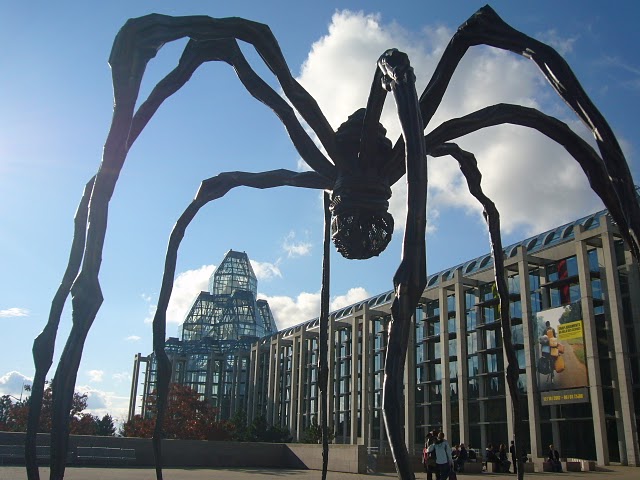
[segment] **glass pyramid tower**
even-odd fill
[[[230,250],[209,279],[208,291],[200,292],[194,301],[181,327],[181,338],[169,338],[164,345],[172,364],[172,382],[189,386],[200,393],[215,406],[219,407],[221,420],[229,417],[234,405],[244,405],[249,377],[249,357],[251,345],[260,338],[275,333],[277,329],[267,300],[257,300],[257,280],[246,253]],[[156,381],[156,363],[152,355],[144,392],[145,397],[152,394]]]

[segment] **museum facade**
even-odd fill
[[[562,456],[594,460],[603,466],[612,462],[640,466],[638,423],[640,416],[640,281],[639,269],[605,210],[507,247],[504,252],[510,295],[511,331],[520,369],[518,388],[522,415],[528,430],[525,448],[534,457],[544,457],[549,443],[558,447]],[[503,349],[500,315],[495,294],[492,257],[485,255],[430,276],[415,315],[405,367],[404,390],[405,441],[417,452],[421,450],[427,430],[442,429],[452,443],[463,443],[482,450],[490,443],[508,445],[513,437],[513,416],[509,388],[505,381],[506,359]],[[394,296],[392,290],[329,314],[329,369],[328,416],[335,443],[360,444],[379,451],[388,450],[381,408],[387,328]],[[287,427],[296,441],[319,416],[318,363],[319,319],[313,319],[254,341],[249,348],[238,353],[229,391],[243,391],[242,401],[233,401],[234,408],[244,408],[250,420],[264,414],[268,423]]]

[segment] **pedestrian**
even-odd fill
[[[485,451],[485,460],[487,463],[499,463],[499,460],[494,450],[493,445],[494,444],[489,443],[486,448]]]
[[[501,444],[499,448],[498,455],[499,463],[500,467],[500,471],[505,473],[509,473],[511,463],[508,459],[507,449],[505,444]]]
[[[549,446],[549,450],[547,456],[547,461],[551,464],[551,468],[553,472],[562,472],[562,465],[560,459],[560,455],[557,449],[556,450],[553,444]]]
[[[466,461],[467,461],[469,457],[468,452],[466,448],[464,443],[460,444],[459,453],[454,463],[455,467],[455,471],[460,472],[460,473],[464,472],[464,465]]]
[[[511,459],[513,466],[513,473],[517,475],[517,457],[515,444],[513,440],[512,439],[509,450],[510,451]]]
[[[425,440],[425,445],[423,451],[423,464],[425,471],[427,474],[427,480],[433,480],[433,475],[435,472],[437,477],[435,454],[431,454],[428,450],[429,448],[435,441],[434,433],[431,431],[427,433]]]
[[[428,452],[435,452],[438,474],[438,480],[448,480],[451,471],[453,466],[453,461],[451,448],[445,438],[444,432],[439,432],[436,442],[429,447]]]

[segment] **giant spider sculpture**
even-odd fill
[[[177,222],[169,240],[161,291],[153,324],[154,352],[158,360],[158,409],[154,442],[157,478],[162,477],[160,452],[163,414],[168,392],[169,363],[164,350],[166,311],[173,283],[178,247],[188,225],[202,206],[241,185],[260,189],[287,186],[325,190],[325,238],[321,318],[320,386],[325,406],[327,374],[326,360],[328,297],[328,229],[338,251],[346,258],[365,259],[383,252],[393,232],[393,220],[387,210],[392,186],[406,174],[408,191],[407,217],[401,261],[393,280],[395,295],[388,335],[382,410],[399,479],[414,479],[402,432],[402,380],[411,319],[426,283],[425,227],[426,219],[427,156],[452,156],[457,160],[473,195],[482,203],[489,230],[502,317],[502,330],[508,362],[507,377],[514,407],[516,441],[522,437],[517,390],[518,365],[511,340],[507,287],[505,282],[498,213],[492,201],[483,194],[475,157],[449,141],[486,127],[506,123],[531,127],[559,143],[579,162],[592,187],[605,204],[637,260],[639,251],[640,218],[633,183],[625,158],[607,122],[586,95],[568,65],[552,48],[511,28],[487,5],[465,22],[453,36],[423,94],[417,98],[414,74],[406,55],[393,49],[384,53],[378,61],[366,109],[358,110],[334,133],[315,101],[293,78],[273,34],[267,26],[239,18],[175,17],[154,14],[128,21],[117,35],[109,61],[112,68],[115,101],[113,118],[99,171],[86,187],[75,218],[75,232],[68,266],[52,305],[48,323],[34,343],[35,374],[26,446],[27,472],[31,480],[39,478],[35,454],[35,439],[45,377],[51,365],[56,333],[64,303],[71,292],[73,325],[54,377],[53,422],[51,437],[51,479],[63,479],[68,441],[68,416],[85,338],[103,300],[98,279],[106,229],[108,205],[129,149],[162,102],[184,85],[203,61],[224,61],[232,66],[249,93],[272,109],[285,126],[297,150],[313,171],[301,173],[283,170],[258,173],[226,172],[204,181],[195,198]],[[534,109],[505,104],[495,105],[443,123],[424,137],[424,128],[436,112],[456,67],[469,47],[480,44],[506,49],[532,59],[559,94],[594,134],[600,154],[561,122]],[[177,67],[160,82],[136,112],[135,106],[146,64],[166,42],[185,37],[190,38]],[[238,46],[237,39],[252,44],[277,79],[291,106],[252,70]],[[388,90],[394,94],[403,135],[392,145],[379,121]],[[317,136],[327,155],[323,154],[298,122],[296,110]],[[326,474],[327,442],[324,434],[323,479]],[[321,419],[326,433],[326,409],[321,407]]]

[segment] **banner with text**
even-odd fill
[[[568,305],[539,312],[535,315],[534,326],[534,331],[536,335],[536,366],[539,388],[542,393],[542,404],[588,402],[588,375],[587,370],[582,315],[580,301]],[[571,389],[582,389],[575,392]],[[553,395],[546,394],[553,391]]]

